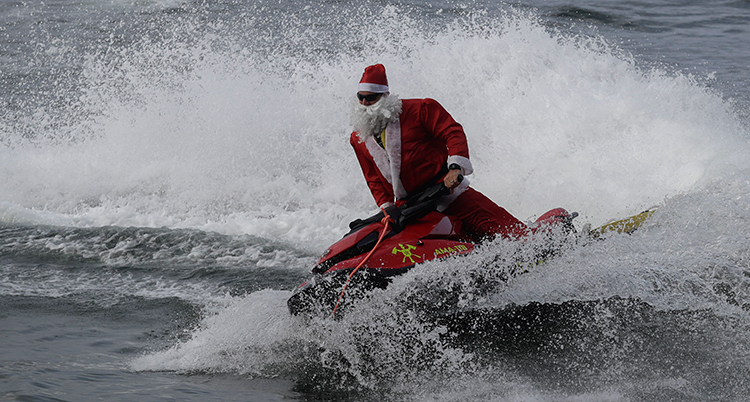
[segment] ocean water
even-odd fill
[[[390,400],[419,401],[742,401],[750,394],[750,27],[750,1],[526,1],[505,3],[486,1],[146,1],[33,1],[0,3],[0,398],[27,401],[165,401]],[[377,61],[386,64],[392,91],[402,97],[431,97],[440,101],[465,128],[475,169],[471,184],[524,221],[558,205],[580,213],[575,226],[598,225],[656,206],[656,214],[637,232],[575,247],[507,282],[498,281],[506,260],[527,252],[525,246],[499,240],[464,258],[423,264],[361,302],[341,320],[294,318],[285,310],[290,291],[307,278],[318,255],[346,232],[348,222],[376,211],[348,141],[349,113],[362,68]]]

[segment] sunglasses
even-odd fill
[[[376,93],[367,95],[363,95],[359,93],[357,93],[357,98],[361,101],[373,102],[376,101],[379,97],[384,95],[380,93]]]

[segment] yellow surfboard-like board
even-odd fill
[[[590,235],[594,237],[598,237],[603,234],[610,232],[625,233],[629,234],[637,229],[649,218],[655,213],[655,209],[650,209],[636,215],[612,222],[606,224],[596,229],[591,230]]]

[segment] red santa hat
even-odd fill
[[[377,64],[366,67],[358,86],[358,91],[366,92],[381,93],[389,92],[389,89],[384,64]]]

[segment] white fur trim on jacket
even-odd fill
[[[397,118],[395,121],[388,123],[386,130],[386,148],[390,162],[390,167],[393,180],[393,188],[396,199],[402,199],[408,196],[408,194],[403,186],[400,178],[402,154],[401,139],[401,130],[400,119]]]
[[[459,165],[462,169],[462,175],[469,175],[473,173],[473,167],[470,160],[465,157],[457,155],[452,155],[448,157],[446,164],[449,166],[454,163]]]
[[[377,143],[373,136],[367,136],[365,139],[365,145],[377,167],[381,174],[383,175],[387,182],[392,184],[393,182],[391,175],[390,163],[388,157],[385,152]]]
[[[404,188],[400,178],[401,166],[401,139],[400,120],[388,123],[386,127],[385,140],[385,150],[378,145],[373,136],[368,136],[365,140],[365,144],[377,167],[381,173],[392,186],[394,194],[397,199],[405,198],[408,194]]]
[[[380,209],[385,210],[391,207],[394,207],[395,205],[395,203],[393,202],[387,202],[379,206]]]

